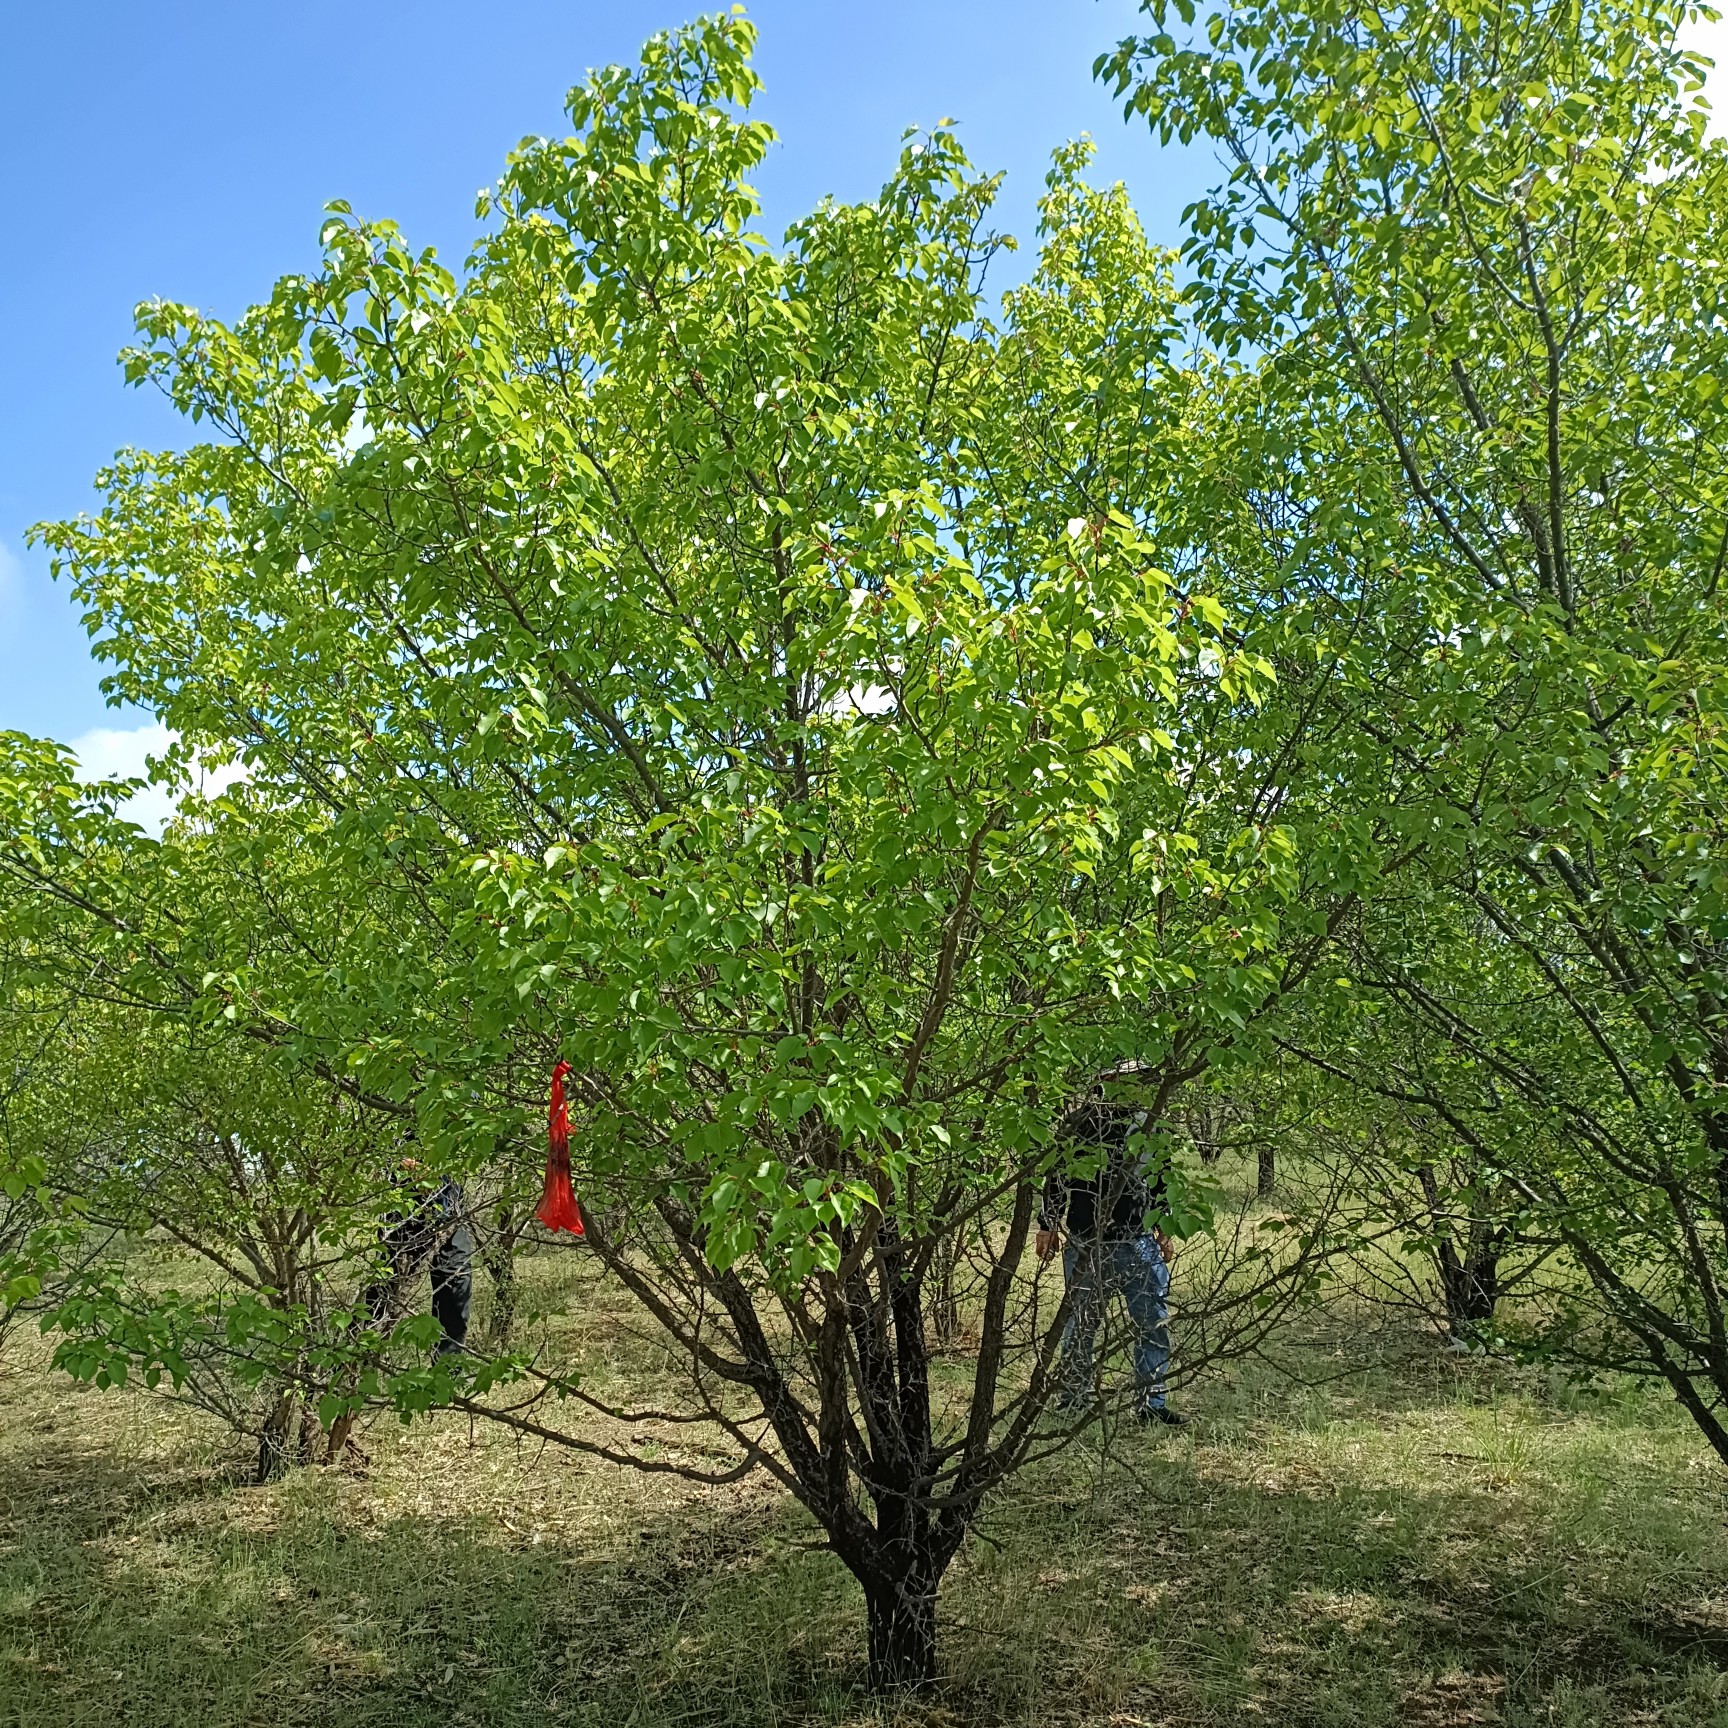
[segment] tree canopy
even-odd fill
[[[1678,4],[1449,1],[1410,15],[1306,0],[1249,0],[1211,14],[1148,0],[1155,34],[1125,42],[1098,69],[1163,136],[1217,140],[1232,166],[1173,255],[1147,241],[1124,190],[1089,186],[1084,143],[1055,152],[1026,280],[998,296],[994,192],[946,129],[910,136],[876,200],[823,204],[770,244],[748,181],[768,146],[742,17],[703,19],[571,91],[569,136],[525,141],[477,212],[478,239],[458,274],[381,222],[330,207],[320,264],[232,323],[149,302],[125,365],[202,428],[202,443],[115,459],[98,515],[40,530],[87,612],[112,691],[174,729],[164,779],[200,760],[244,763],[247,778],[150,839],[46,743],[7,734],[0,778],[0,974],[6,986],[8,1300],[45,1304],[73,1370],[264,1386],[273,1446],[374,1403],[462,1410],[610,1457],[557,1415],[585,1389],[502,1345],[426,1365],[363,1299],[405,1134],[432,1172],[515,1202],[537,1165],[547,1074],[569,1063],[585,1242],[686,1362],[693,1415],[720,1437],[709,1480],[765,1468],[802,1501],[865,1590],[878,1686],[931,1678],[936,1586],[992,1490],[1097,1416],[1054,1419],[1051,1363],[1071,1306],[1026,1251],[1062,1105],[1126,1063],[1165,1189],[1157,1224],[1208,1246],[1188,1285],[1177,1373],[1251,1346],[1340,1245],[1328,1209],[1342,1181],[1375,1231],[1413,1230],[1433,1253],[1452,1329],[1663,1378],[1726,1458],[1728,921],[1722,898],[1724,148],[1706,141]],[[1182,1113],[1204,1087],[1304,1154],[1303,1227],[1256,1195],[1234,1204],[1183,1147]],[[231,1281],[172,1300],[102,1253],[103,1232],[167,1231]],[[965,1259],[978,1343],[960,1384],[936,1383],[928,1333]],[[1503,1255],[1559,1274],[1497,1334]],[[125,1132],[93,1139],[66,1092],[107,1086]]]

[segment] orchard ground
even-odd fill
[[[23,1728],[178,1725],[625,1725],[961,1724],[1212,1725],[1728,1724],[1728,1481],[1669,1403],[1630,1386],[1584,1396],[1558,1378],[1468,1358],[1330,1307],[1330,1338],[1286,1336],[1268,1357],[1217,1373],[1184,1398],[1197,1420],[1182,1434],[1117,1434],[1037,1470],[999,1501],[943,1587],[941,1699],[884,1713],[862,1695],[862,1598],[805,1517],[764,1479],[712,1490],[542,1449],[449,1415],[403,1430],[386,1417],[364,1432],[364,1475],[304,1469],[269,1487],[249,1486],[243,1445],[209,1419],[139,1391],[85,1391],[50,1373],[38,1341],[13,1334],[0,1371],[0,1719]],[[524,1260],[525,1281],[552,1340],[609,1399],[665,1393],[673,1365],[637,1337],[581,1251],[543,1250]],[[608,1437],[659,1459],[695,1458],[687,1432],[615,1425]]]

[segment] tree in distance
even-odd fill
[[[1148,0],[1158,34],[1126,41],[1098,67],[1162,136],[1219,140],[1234,167],[1191,213],[1192,306],[1212,341],[1255,354],[1256,407],[1232,418],[1217,459],[1258,502],[1275,542],[1279,593],[1299,606],[1356,722],[1318,775],[1399,788],[1396,825],[1423,865],[1353,921],[1336,984],[1311,1000],[1304,1049],[1347,1089],[1372,1095],[1462,1157],[1462,1186],[1440,1203],[1566,1256],[1575,1293],[1542,1316],[1529,1345],[1662,1380],[1727,1461],[1728,1247],[1728,902],[1724,898],[1725,434],[1720,266],[1728,214],[1728,149],[1705,136],[1704,63],[1677,43],[1693,8],[1667,0],[1455,1],[1397,11],[1299,0],[1246,0],[1199,21],[1189,0]]]

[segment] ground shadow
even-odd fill
[[[0,1689],[19,1728],[80,1725],[414,1728],[421,1724],[734,1725],[852,1723],[874,1718],[860,1691],[863,1616],[857,1591],[794,1506],[760,1487],[644,1498],[639,1476],[521,1455],[444,1419],[389,1450],[371,1482],[306,1470],[264,1490],[242,1484],[243,1462],[167,1445],[130,1464],[88,1422],[12,1434],[0,1459]],[[1413,1448],[1394,1409],[1377,1435],[1348,1421],[1307,1431],[1287,1410],[1278,1429],[1246,1443],[1242,1402],[1261,1410],[1272,1394],[1216,1389],[1215,1408],[1186,1435],[1119,1434],[1106,1455],[1083,1448],[1034,1472],[1003,1499],[943,1590],[943,1697],[906,1715],[934,1723],[1289,1724],[1710,1723],[1728,1698],[1728,1564],[1718,1557],[1721,1497],[1613,1449],[1620,1442],[1584,1417],[1494,1454],[1482,1411],[1462,1405]]]

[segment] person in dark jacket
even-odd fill
[[[366,1288],[363,1298],[374,1325],[381,1328],[404,1307],[407,1287],[429,1265],[432,1309],[443,1332],[436,1351],[439,1357],[465,1350],[471,1307],[474,1242],[461,1186],[449,1177],[430,1185],[417,1159],[407,1156],[400,1161],[396,1184],[403,1197],[403,1206],[389,1215],[381,1239],[386,1275]]]
[[[1065,1113],[1057,1132],[1069,1162],[1084,1154],[1097,1161],[1095,1174],[1076,1177],[1058,1166],[1045,1181],[1035,1248],[1045,1263],[1061,1248],[1071,1312],[1061,1342],[1058,1407],[1075,1410],[1093,1398],[1092,1352],[1107,1298],[1120,1293],[1132,1328],[1136,1390],[1135,1413],[1143,1421],[1181,1427],[1188,1419],[1166,1405],[1165,1376],[1170,1353],[1168,1314],[1171,1244],[1148,1219],[1163,1201],[1163,1175],[1142,1138],[1151,1123],[1144,1109],[1105,1098],[1101,1085]]]

